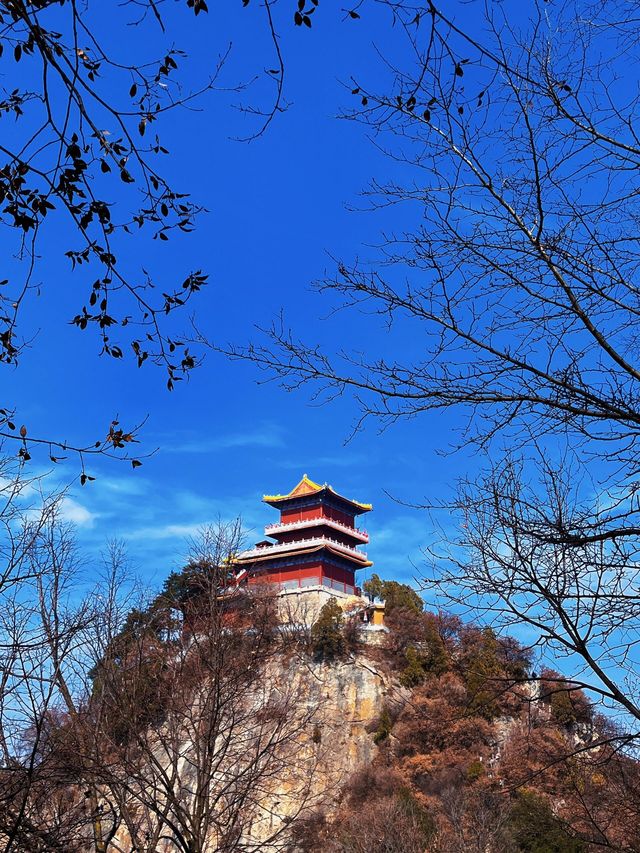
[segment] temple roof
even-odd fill
[[[348,562],[354,563],[353,569],[359,569],[372,566],[374,564],[363,554],[360,555],[361,559],[357,561],[351,556],[345,554],[339,547],[335,547],[331,543],[315,544],[300,548],[292,547],[289,551],[285,551],[274,553],[270,548],[259,549],[259,553],[253,553],[256,549],[240,553],[235,560],[238,565],[246,564],[251,565],[263,562],[270,562],[293,557],[301,557],[326,550]],[[250,553],[253,556],[245,556]]]
[[[263,502],[270,504],[277,504],[297,498],[304,497],[316,494],[320,495],[323,492],[327,492],[339,500],[353,506],[359,512],[371,511],[373,504],[362,503],[345,497],[336,492],[328,483],[320,484],[312,481],[305,473],[300,481],[288,494],[266,495],[263,496]]]

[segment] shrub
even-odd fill
[[[422,613],[424,605],[423,600],[411,586],[393,581],[386,581],[384,584],[385,614],[392,613],[394,609],[402,607],[412,610],[417,613]]]
[[[422,805],[418,801],[408,787],[402,787],[397,794],[396,801],[401,814],[410,821],[416,841],[421,841],[425,844],[432,840],[436,830],[436,825],[429,811]]]
[[[387,739],[391,732],[393,727],[393,719],[388,709],[385,707],[381,713],[378,721],[378,725],[373,737],[374,744],[378,745]]]
[[[583,842],[569,835],[561,821],[554,815],[547,799],[530,791],[522,791],[518,795],[509,817],[509,828],[513,839],[522,853],[586,853],[587,849]]]
[[[395,795],[379,796],[374,792],[368,801],[365,821],[362,811],[349,810],[336,824],[331,834],[331,844],[317,845],[312,850],[332,851],[330,853],[372,853],[372,851],[385,851],[385,853],[424,853],[433,838],[435,831],[435,824],[429,813],[413,796],[408,789],[402,788]]]
[[[348,615],[345,619],[342,634],[344,638],[346,649],[351,652],[355,652],[360,647],[360,632],[361,622],[357,615]]]
[[[424,604],[421,598],[410,585],[392,581],[382,580],[377,574],[373,574],[371,578],[363,584],[364,593],[373,598],[378,598],[385,601],[385,615],[387,616],[397,608],[406,608],[416,613],[422,613]]]
[[[435,617],[431,614],[425,614],[423,618],[425,623],[423,649],[423,665],[426,671],[431,674],[437,676],[442,675],[450,669],[450,662],[441,636],[438,630]]]
[[[343,655],[346,650],[346,644],[343,633],[344,615],[335,598],[332,597],[325,603],[312,627],[311,634],[311,641],[313,653],[317,659],[326,660],[332,660]]]
[[[470,710],[483,716],[488,720],[492,720],[499,711],[497,700],[497,692],[504,678],[498,655],[499,645],[493,631],[489,627],[473,635],[473,641],[465,660],[463,660],[463,675],[468,695],[468,702]]]
[[[554,718],[560,725],[568,727],[572,726],[576,721],[576,717],[569,691],[565,690],[557,690],[552,693],[550,703],[552,714]]]
[[[372,599],[378,598],[379,599],[384,599],[384,581],[375,573],[363,583],[363,592]]]
[[[345,787],[345,792],[349,806],[352,810],[357,811],[371,801],[373,794],[377,797],[393,797],[403,785],[402,776],[395,770],[386,765],[373,764],[366,765],[351,775]]]
[[[472,782],[476,780],[481,777],[484,773],[485,768],[483,762],[478,759],[476,759],[469,764],[466,771],[466,777],[468,781]]]
[[[393,659],[394,664],[399,668],[406,667],[401,677],[402,683],[409,687],[417,686],[423,680],[425,675],[442,675],[450,669],[449,657],[438,628],[438,617],[430,613],[420,613],[405,607],[396,607],[384,621],[390,630],[385,644]]]
[[[413,646],[409,646],[405,652],[405,657],[407,664],[400,676],[400,683],[407,688],[413,688],[422,682],[425,677],[425,670],[422,656],[418,654],[416,650]]]
[[[543,669],[540,677],[541,699],[549,704],[552,717],[560,726],[571,727],[576,723],[589,724],[593,722],[593,709],[585,693],[552,669]]]
[[[386,640],[385,645],[399,667],[404,664],[406,650],[410,646],[416,647],[424,641],[426,634],[426,625],[423,614],[417,613],[413,610],[402,607],[394,610],[389,614],[385,612],[385,624],[389,631]]]

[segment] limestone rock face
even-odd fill
[[[265,803],[265,818],[255,823],[251,835],[252,841],[269,838],[280,821],[285,823],[310,810],[319,808],[329,814],[335,809],[341,786],[351,774],[372,761],[377,751],[369,727],[375,721],[394,688],[389,678],[366,658],[359,655],[347,661],[326,664],[296,657],[273,666],[267,677],[277,690],[280,680],[295,686],[300,697],[299,714],[306,724],[293,751],[297,756],[293,759],[290,771]],[[303,768],[309,785],[305,791],[300,788],[302,782],[296,768]],[[280,848],[265,846],[264,851]]]
[[[387,679],[368,660],[357,656],[351,661],[332,664],[311,663],[303,667],[295,667],[292,676],[299,679],[305,690],[309,707],[317,709],[321,741],[328,748],[331,767],[327,770],[337,774],[351,773],[356,767],[371,762],[376,748],[366,728],[379,714],[390,686]]]

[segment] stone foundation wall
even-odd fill
[[[278,613],[281,620],[294,624],[309,625],[316,621],[321,609],[331,598],[335,598],[341,608],[347,610],[365,605],[367,601],[359,596],[351,595],[318,585],[313,587],[308,587],[281,591],[277,597]]]

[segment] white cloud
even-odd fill
[[[132,540],[159,540],[181,538],[181,539],[196,535],[206,522],[202,522],[195,524],[170,524],[144,527],[125,532],[123,535],[125,539]]]
[[[166,441],[161,442],[161,453],[195,453],[193,454],[208,453],[232,449],[244,448],[273,449],[285,447],[285,443],[281,428],[272,424],[263,424],[252,430],[216,436],[200,436],[176,442]]]
[[[286,470],[305,471],[310,469],[310,475],[313,480],[314,476],[311,471],[318,472],[319,477],[323,477],[322,471],[335,468],[357,468],[358,466],[371,461],[372,455],[368,456],[359,452],[353,452],[346,447],[341,453],[332,455],[316,456],[311,454],[309,458],[305,461],[286,459],[280,460],[279,464],[279,468]]]
[[[81,527],[92,527],[98,514],[93,513],[86,507],[72,498],[65,496],[60,505],[60,516],[64,521],[71,522]]]
[[[151,490],[153,486],[137,472],[125,477],[100,477],[98,484],[98,488],[105,488],[120,495],[134,496],[143,494]]]

